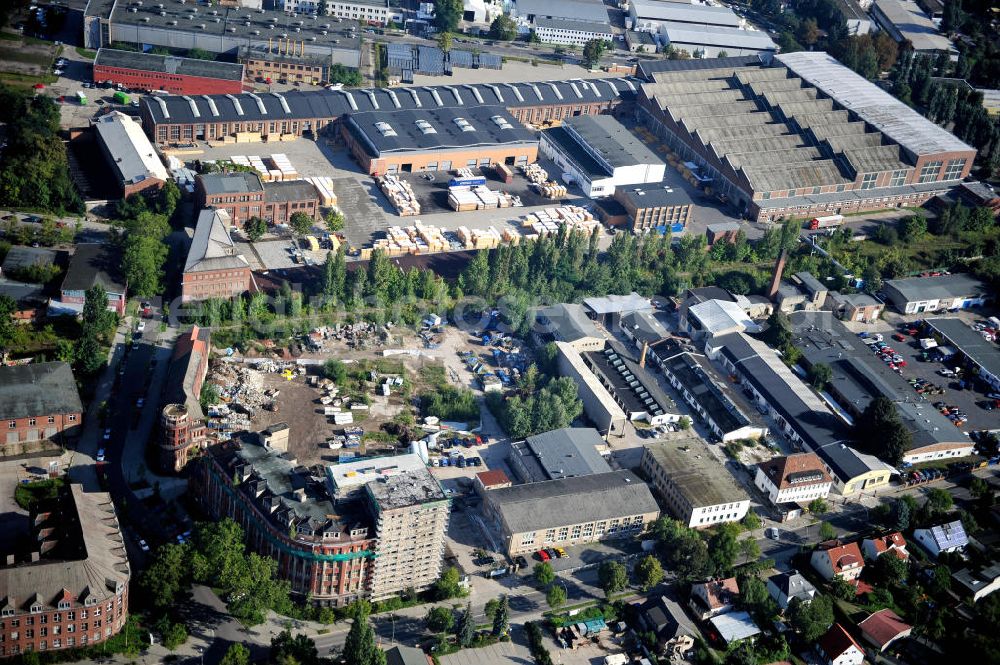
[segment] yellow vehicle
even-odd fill
[[[287,381],[291,381],[294,377],[294,373],[290,370],[283,370],[282,375]]]
[[[560,547],[556,547],[555,550],[558,555],[559,558],[564,558],[568,556],[568,555],[564,549]]]

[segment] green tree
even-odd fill
[[[894,403],[884,395],[878,395],[868,405],[854,424],[854,438],[863,450],[879,457],[892,465],[897,465],[901,462],[903,454],[909,447],[912,441],[910,431],[903,425]]]
[[[444,33],[450,33],[456,31],[463,16],[464,10],[462,0],[434,0],[435,12],[434,22],[437,28]],[[449,49],[444,49],[441,43],[442,50],[450,50],[450,38],[447,45]]]
[[[762,521],[755,511],[749,510],[742,522],[744,528],[749,531],[754,531],[762,526]]]
[[[616,560],[608,559],[601,563],[598,570],[598,574],[601,587],[607,597],[624,590],[628,584],[628,571],[624,564]]]
[[[583,51],[583,58],[585,66],[589,69],[595,68],[606,50],[606,41],[599,39],[591,39],[584,44]]]
[[[345,217],[339,210],[331,209],[323,218],[330,233],[338,233],[344,230],[345,224]]]
[[[836,537],[836,533],[833,527],[827,522],[822,522],[819,527],[819,537],[821,541],[825,541],[830,540]]]
[[[927,492],[927,508],[934,514],[942,513],[946,512],[952,508],[954,504],[953,497],[947,490],[940,488],[933,488]]]
[[[324,282],[323,291],[324,295],[334,298],[343,299],[346,294],[345,289],[347,277],[346,257],[343,244],[334,252],[328,252],[324,264]]]
[[[243,230],[247,237],[252,242],[256,242],[260,240],[267,231],[267,224],[262,218],[255,216],[247,220],[244,224]]]
[[[647,592],[657,585],[663,580],[665,575],[662,567],[659,561],[655,556],[647,555],[640,560],[636,565],[634,570],[637,582],[643,591]]]
[[[331,358],[325,361],[322,367],[322,372],[325,378],[329,379],[339,386],[343,386],[347,383],[348,373],[346,365],[342,361]]]
[[[141,587],[144,593],[144,599],[158,609],[164,609],[173,605],[181,593],[189,586],[188,549],[186,545],[168,543],[156,549],[152,557],[151,563],[143,573],[141,580]]]
[[[834,619],[832,600],[827,596],[817,595],[809,602],[804,602],[799,598],[793,598],[789,605],[787,612],[790,624],[801,634],[806,643],[813,643],[827,631],[832,626]]]
[[[430,609],[427,614],[425,621],[428,629],[433,632],[442,633],[450,631],[454,625],[455,620],[454,615],[450,608],[437,606]]]
[[[515,21],[509,15],[503,14],[493,20],[490,26],[489,33],[489,37],[494,40],[511,41],[517,37],[517,26]]]
[[[741,527],[734,523],[727,523],[719,526],[715,534],[709,539],[708,546],[709,554],[714,566],[715,574],[721,577],[728,577],[740,551],[737,537]]]
[[[250,652],[247,647],[239,643],[233,643],[228,648],[222,659],[220,661],[220,665],[249,665]]]
[[[180,623],[170,623],[166,630],[162,631],[162,638],[164,647],[171,651],[175,650],[186,642],[189,636],[184,624]]]
[[[361,665],[385,665],[385,654],[376,645],[374,632],[368,620],[368,614],[362,607],[353,620],[351,627],[345,640],[342,656],[346,663]]]
[[[506,636],[509,632],[509,602],[506,595],[501,595],[493,619],[492,634],[497,637]]]
[[[476,630],[476,626],[470,603],[469,603],[462,615],[459,626],[458,633],[458,638],[459,644],[463,647],[467,647],[471,645],[475,638]]]
[[[837,598],[849,601],[854,599],[856,595],[856,591],[855,586],[838,576],[833,578],[830,583],[830,592]]]
[[[883,584],[894,588],[899,587],[905,583],[909,574],[909,566],[907,561],[888,552],[876,560],[874,567],[876,578]]]
[[[686,431],[690,429],[692,425],[691,419],[687,416],[682,416],[677,423],[678,428],[683,431]]]
[[[434,591],[435,598],[438,600],[444,600],[465,595],[461,582],[461,576],[459,570],[453,566],[449,566],[444,571],[439,579],[435,582]]]
[[[544,587],[552,583],[555,579],[555,574],[551,565],[547,562],[536,563],[533,569],[533,575],[537,584]]]
[[[745,564],[757,559],[761,556],[761,551],[756,539],[749,537],[739,541],[739,545],[740,553],[743,559],[743,563]]]
[[[927,220],[923,216],[917,215],[912,215],[902,220],[899,226],[899,236],[901,241],[908,243],[921,239],[927,233],[928,227]]]
[[[496,614],[500,604],[500,598],[492,598],[486,602],[484,608],[484,613],[487,619],[488,619],[492,622]]]
[[[314,224],[314,219],[305,213],[297,212],[292,214],[289,220],[289,224],[294,234],[298,236],[305,236],[312,232]]]
[[[359,71],[355,68],[348,67],[339,63],[335,63],[329,69],[329,82],[334,84],[339,83],[347,87],[358,87],[362,85],[364,81],[363,77]]]
[[[808,505],[808,511],[814,515],[821,515],[829,511],[829,507],[826,501],[820,497],[811,501]]]
[[[565,604],[567,597],[566,589],[560,584],[554,584],[546,591],[546,599],[547,603],[551,608],[555,609]]]
[[[10,349],[17,337],[18,329],[14,316],[17,309],[17,305],[16,300],[5,294],[0,296],[0,351]]]
[[[314,641],[303,634],[293,634],[287,628],[276,636],[271,638],[270,649],[270,661],[276,663],[281,662],[285,663],[294,662],[300,665],[319,665],[320,661],[318,650]]]
[[[822,390],[828,385],[832,378],[832,368],[827,363],[815,363],[809,366],[808,375],[810,383],[816,390]]]

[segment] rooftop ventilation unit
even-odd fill
[[[474,132],[475,128],[464,118],[460,117],[457,117],[452,120],[462,132]]]
[[[415,123],[417,127],[421,132],[423,134],[437,134],[436,130],[428,121],[421,119],[417,119]]]

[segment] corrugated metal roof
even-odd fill
[[[885,91],[844,66],[831,56],[822,52],[798,52],[776,55],[776,59],[802,78],[836,100],[839,104],[852,111],[890,138],[918,156],[946,152],[975,152],[975,149],[963,142],[946,130],[936,125]]]

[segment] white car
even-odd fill
[[[107,441],[110,440],[112,431],[111,428],[106,428],[103,434],[103,440]]]
[[[140,397],[138,399],[136,403],[136,407],[141,409],[144,405],[144,398]]]
[[[100,448],[97,452],[96,461],[99,462],[104,462],[105,460],[105,450],[104,448]]]
[[[138,541],[138,543],[140,547],[143,552],[147,552],[150,550],[149,546],[146,542],[145,540],[140,538]]]
[[[780,536],[780,530],[772,527],[765,530],[765,536],[770,539],[775,540],[779,540]]]
[[[146,322],[144,321],[140,321],[137,326],[136,331],[136,333],[141,335],[145,330],[146,326]]]

